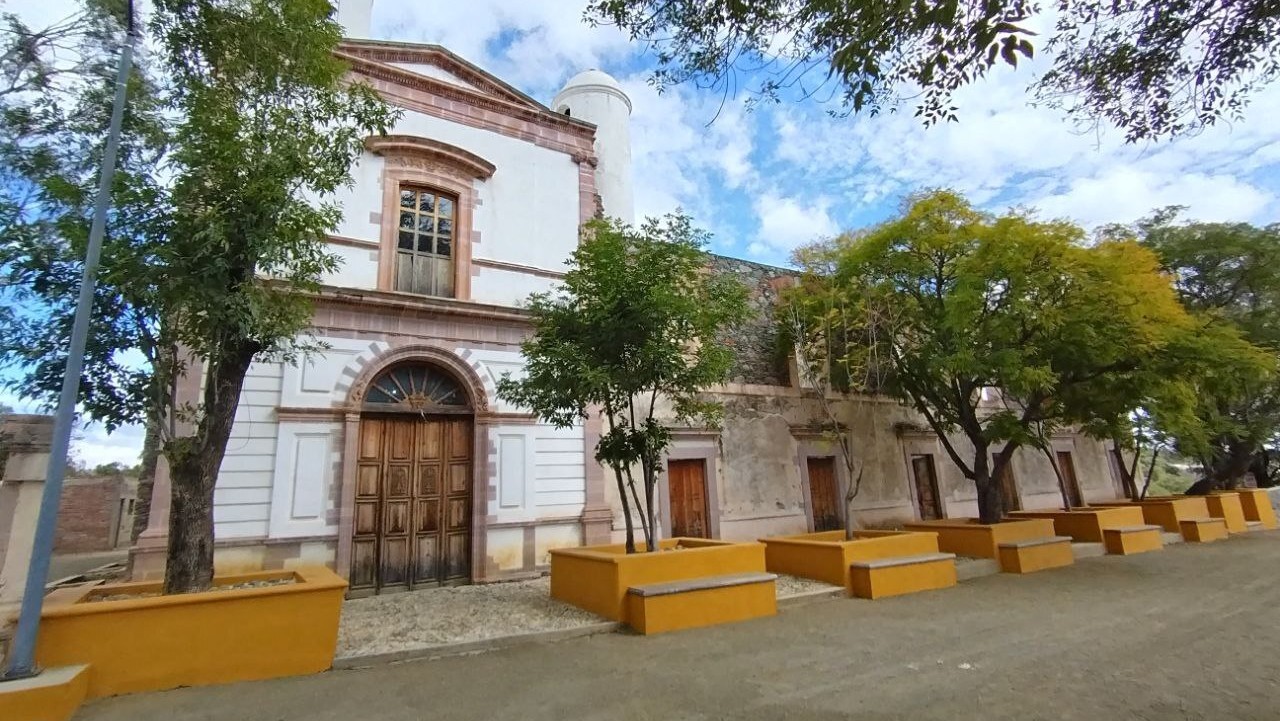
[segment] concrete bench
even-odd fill
[[[1158,525],[1146,524],[1103,529],[1103,542],[1107,553],[1117,555],[1127,555],[1163,549],[1162,527]]]
[[[1228,535],[1226,522],[1221,518],[1203,517],[1205,518],[1186,519],[1180,521],[1180,529],[1185,541],[1203,543],[1226,539]]]
[[[951,587],[957,583],[954,553],[929,553],[916,555],[857,561],[850,564],[850,579],[849,594],[861,598],[873,599]]]
[[[775,573],[739,573],[633,586],[627,589],[627,617],[629,625],[641,634],[651,634],[776,615]]]
[[[1075,558],[1071,543],[1071,538],[1067,536],[1048,536],[1000,543],[998,547],[998,558],[1003,572],[1024,574],[1073,564]]]

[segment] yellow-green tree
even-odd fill
[[[1114,241],[1086,247],[1084,230],[1066,221],[1045,222],[1016,211],[998,216],[978,211],[953,192],[940,191],[909,197],[899,215],[873,228],[844,236],[798,257],[809,271],[790,301],[811,317],[812,336],[798,341],[807,349],[827,349],[826,366],[853,385],[895,396],[919,412],[936,434],[950,459],[977,487],[981,521],[999,522],[1006,510],[997,478],[1017,447],[1044,447],[1053,429],[1066,426],[1101,429],[1142,404],[1168,376],[1155,364],[1166,348],[1193,326],[1152,254],[1131,241]],[[1106,403],[1090,403],[1104,393]]]

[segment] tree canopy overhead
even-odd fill
[[[616,24],[633,38],[650,42],[657,50],[658,67],[654,80],[660,85],[693,81],[729,92],[744,86],[767,99],[778,99],[793,87],[806,97],[833,86],[844,111],[877,113],[909,96],[926,124],[959,117],[952,95],[1000,65],[1016,66],[1047,50],[1050,66],[1031,85],[1036,98],[1080,118],[1110,122],[1123,130],[1130,141],[1176,135],[1237,116],[1253,91],[1274,79],[1280,70],[1280,7],[1270,0],[1118,0],[1003,1],[751,0],[592,0],[585,14],[590,22]],[[1046,26],[1052,30],[1038,35],[1034,29]]]

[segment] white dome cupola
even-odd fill
[[[573,76],[554,98],[551,108],[557,112],[594,124],[597,128],[595,146],[598,163],[595,174],[597,188],[606,216],[619,218],[629,223],[634,223],[634,204],[631,175],[630,116],[632,109],[631,101],[613,77],[599,69],[590,69]]]

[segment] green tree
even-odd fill
[[[919,99],[916,114],[929,123],[956,118],[953,93],[1002,65],[1015,66],[1032,58],[1037,46],[1051,56],[1048,68],[1031,86],[1039,100],[1077,116],[1110,122],[1124,130],[1131,141],[1187,132],[1237,115],[1252,93],[1280,73],[1280,11],[1268,0],[1212,1],[1068,0],[1044,5],[1027,0],[996,2],[878,2],[874,0],[592,0],[586,12],[588,22],[613,24],[657,49],[658,85],[690,81],[723,89],[745,87],[772,101],[788,95],[811,97],[833,83],[846,111],[875,113],[894,106],[904,93]],[[1052,31],[1040,36],[1031,28],[1053,21]]]
[[[96,322],[82,384],[87,414],[110,425],[151,420],[170,469],[172,487],[165,592],[200,591],[211,584],[213,565],[212,492],[247,369],[255,359],[289,359],[309,344],[310,305],[306,295],[338,261],[325,250],[324,235],[337,224],[341,211],[328,199],[344,183],[367,135],[385,132],[395,115],[367,85],[348,82],[345,64],[332,55],[341,35],[326,0],[156,0],[149,27],[153,67],[141,69],[131,92],[124,139],[137,153],[125,152],[113,192],[112,218],[100,276]],[[93,159],[100,151],[106,85],[90,73],[71,92],[79,112],[49,116],[24,95],[5,108],[30,119],[22,137],[41,141],[15,143],[5,166],[38,201],[16,217],[26,240],[0,261],[21,297],[18,322],[0,329],[0,352],[24,369],[23,393],[48,399],[56,392],[57,349],[50,346],[74,301],[74,282],[87,233]],[[171,389],[179,376],[200,374],[202,393],[196,401],[174,408]],[[23,338],[47,341],[38,351],[21,350]],[[126,351],[137,351],[146,363],[130,362]]]
[[[695,228],[687,216],[676,214],[645,221],[638,229],[610,220],[595,220],[584,226],[582,242],[573,254],[562,287],[555,293],[536,295],[529,301],[535,332],[521,347],[527,363],[524,378],[504,377],[498,384],[498,397],[529,409],[557,427],[569,427],[599,413],[607,427],[594,452],[597,461],[612,469],[625,518],[627,553],[636,551],[632,504],[639,515],[648,551],[656,550],[655,491],[663,453],[672,438],[668,423],[714,425],[722,408],[701,393],[709,386],[726,380],[733,360],[731,349],[719,341],[722,332],[745,319],[745,288],[732,277],[707,272],[703,249],[709,234]],[[633,471],[639,465],[644,496],[640,496]]]
[[[1146,365],[1169,341],[1171,330],[1188,322],[1151,254],[1131,243],[1084,247],[1082,229],[1065,222],[1040,222],[1016,212],[997,217],[976,211],[952,192],[936,192],[909,198],[901,215],[867,231],[843,236],[830,246],[833,272],[829,277],[805,277],[799,292],[814,281],[829,286],[844,299],[841,306],[854,315],[855,342],[844,344],[834,361],[855,384],[874,377],[880,391],[895,396],[922,414],[952,461],[977,487],[981,521],[995,523],[1003,517],[1004,503],[998,478],[1018,446],[1044,447],[1054,428],[1088,426],[1097,419],[1087,399],[1101,387],[1111,392],[1143,387],[1142,378],[1151,376]]]
[[[1232,487],[1251,469],[1260,483],[1267,484],[1276,473],[1273,457],[1280,429],[1280,224],[1260,228],[1245,224],[1180,222],[1177,208],[1162,210],[1131,228],[1104,228],[1104,235],[1135,233],[1157,254],[1172,277],[1181,301],[1198,317],[1201,329],[1188,343],[1197,346],[1199,353],[1213,357],[1197,381],[1195,425],[1171,430],[1179,453],[1198,460],[1211,487]]]

